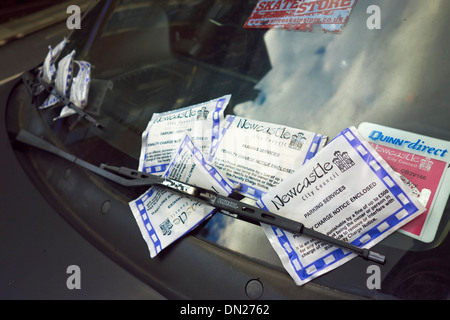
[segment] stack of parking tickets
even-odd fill
[[[129,203],[130,207],[153,259],[159,252],[184,235],[215,213],[215,208],[200,203],[193,200],[157,187],[152,187],[137,199]],[[178,148],[163,177],[165,177],[218,192],[223,195],[229,195],[233,189],[231,185],[215,168],[207,163],[200,148],[196,146],[189,135],[185,135]]]
[[[375,150],[359,134],[355,128],[351,127],[343,131],[310,160],[277,186],[264,195],[257,205],[269,211],[302,222],[306,227],[363,248],[370,248],[396,230],[412,220],[425,211],[425,209],[398,176]],[[278,254],[284,266],[297,284],[301,285],[345,263],[356,255],[340,248],[303,236],[298,236],[264,224],[263,228],[273,247]]]

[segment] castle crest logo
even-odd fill
[[[346,171],[355,165],[354,161],[351,159],[347,152],[335,151],[334,153],[335,157],[332,161],[340,170],[342,173]]]

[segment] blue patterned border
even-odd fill
[[[151,223],[146,209],[144,203],[149,197],[153,195],[154,191],[154,188],[150,188],[143,196],[138,199],[137,199],[135,203],[140,215],[142,219],[142,221],[151,241],[152,241],[155,250],[155,254],[158,254],[162,249],[161,242],[156,233],[156,231]]]
[[[161,117],[195,108],[199,108],[216,100],[216,104],[213,112],[212,119],[212,131],[210,153],[217,146],[220,136],[220,125],[221,127],[220,119],[221,119],[220,115],[221,113],[227,105],[232,95],[226,95],[226,96],[206,102],[182,108],[158,114],[158,117]],[[154,174],[166,171],[167,167],[170,163],[161,164],[150,166],[145,165],[147,158],[147,143],[144,149],[143,172],[150,173]],[[148,138],[148,132],[145,139],[146,142]],[[154,122],[150,126],[149,130],[153,126]]]

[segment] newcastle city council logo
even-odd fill
[[[337,151],[334,153],[335,157],[332,161],[340,170],[342,173],[344,172],[353,166],[354,166],[355,163],[354,162],[349,156],[347,152],[343,152]]]

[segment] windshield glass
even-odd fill
[[[450,73],[449,46],[446,33],[450,26],[450,2],[445,0],[381,0],[376,2],[380,12],[368,11],[371,1],[359,0],[354,7],[340,33],[323,32],[321,26],[310,31],[287,30],[272,28],[243,28],[258,1],[226,0],[205,1],[201,0],[140,1],[103,1],[87,15],[79,31],[74,32],[65,52],[75,49],[77,57],[93,64],[89,101],[86,111],[104,126],[106,130],[99,130],[76,116],[53,121],[60,110],[47,110],[44,117],[55,134],[67,149],[81,158],[96,164],[103,163],[137,168],[141,149],[142,134],[153,114],[196,104],[231,93],[231,99],[225,113],[320,133],[332,138],[347,127],[370,122],[450,141],[450,129],[448,124],[450,93],[447,86]],[[427,244],[397,232],[380,244],[391,260],[383,269],[382,292],[401,297],[424,294],[415,291],[424,281],[434,288],[429,296],[448,297],[448,246],[449,210],[447,204],[434,241]],[[193,232],[197,236],[283,271],[282,265],[261,228],[217,213]],[[354,289],[347,273],[355,268],[362,270],[359,277],[366,278],[365,268],[355,259],[342,267],[313,281],[341,289],[360,292],[369,290],[364,284]],[[411,278],[424,270],[431,272],[423,277]],[[377,29],[370,26],[375,21],[379,24]]]

